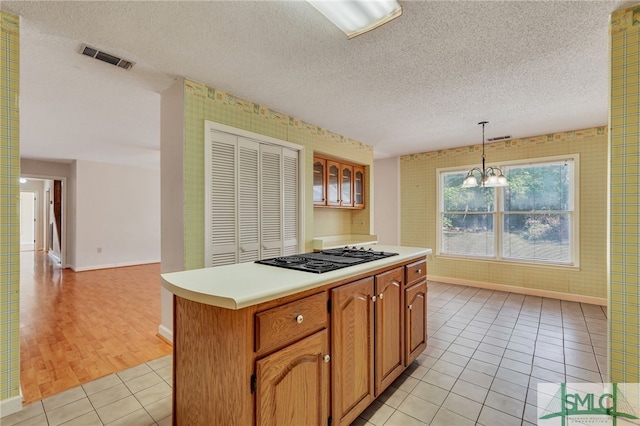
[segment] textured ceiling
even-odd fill
[[[401,1],[403,15],[378,29],[350,40],[305,1],[46,2],[2,1],[2,9],[21,15],[21,156],[65,160],[79,159],[159,167],[159,95],[178,75],[196,80],[373,146],[377,158],[479,143],[482,135],[477,123],[488,119],[486,138],[510,135],[516,138],[607,124],[608,84],[608,19],[611,12],[630,3],[621,1]],[[137,63],[129,72],[77,54],[81,42],[114,53]]]

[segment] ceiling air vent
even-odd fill
[[[123,59],[92,47],[85,44],[81,44],[80,53],[84,55],[89,56],[96,59],[128,70],[132,68],[134,64],[133,62]]]

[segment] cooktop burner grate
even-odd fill
[[[256,261],[256,263],[314,273],[323,273],[366,262],[377,260],[396,255],[398,254],[368,249],[352,247],[345,247],[345,248],[325,250],[320,252],[315,252],[265,259]]]
[[[274,258],[275,262],[287,264],[293,264],[307,262],[307,259],[306,259],[302,257],[293,256],[289,256],[287,257],[282,257]]]

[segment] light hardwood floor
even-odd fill
[[[160,264],[154,264],[80,272],[59,269],[43,252],[21,252],[20,301],[20,358],[21,384],[24,403],[29,403],[111,374],[172,353],[172,347],[156,335],[160,319]]]

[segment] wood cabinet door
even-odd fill
[[[354,206],[358,208],[364,208],[364,168],[360,166],[354,166],[354,175],[353,192],[353,196]]]
[[[319,205],[323,206],[327,205],[326,192],[327,161],[322,158],[314,157],[313,172],[313,201],[314,205]]]
[[[344,207],[354,207],[353,186],[353,166],[344,164],[341,164],[340,180],[340,205]]]
[[[374,400],[374,344],[373,340],[374,322],[374,310],[372,301],[374,286],[374,280],[372,276],[331,290],[332,310],[332,387],[332,419],[336,425],[349,424]]]
[[[400,267],[375,276],[375,294],[377,298],[375,305],[375,345],[376,397],[400,375],[404,369],[403,296],[404,268]]]
[[[327,206],[340,206],[340,164],[331,160],[327,160]]]
[[[405,301],[406,309],[405,322],[406,344],[406,364],[407,366],[412,362],[426,349],[427,343],[427,322],[426,318],[427,312],[427,283],[424,281],[410,287],[405,290]]]
[[[329,407],[329,361],[325,357],[328,353],[328,337],[325,329],[280,350],[256,362],[256,425],[260,426],[299,425],[328,425]]]

